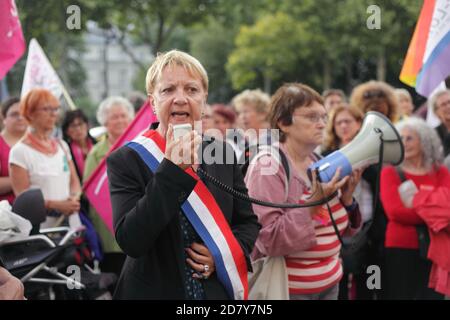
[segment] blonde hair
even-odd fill
[[[400,100],[401,97],[405,97],[406,98],[410,101],[412,102],[412,98],[410,94],[407,89],[401,88],[397,88],[396,90],[395,88],[395,93],[398,99]]]
[[[247,89],[237,95],[233,98],[231,103],[236,111],[240,113],[245,105],[250,105],[254,107],[256,112],[263,114],[267,114],[269,111],[270,96],[259,89],[253,90],[249,90]]]
[[[180,66],[184,68],[192,75],[198,75],[200,78],[203,86],[206,91],[208,91],[208,79],[207,72],[198,60],[190,55],[184,52],[176,50],[172,50],[164,53],[158,53],[156,58],[153,63],[150,67],[147,72],[146,79],[146,86],[147,94],[152,94],[155,88],[156,83],[159,80],[164,69],[166,67]]]

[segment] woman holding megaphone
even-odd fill
[[[279,150],[288,158],[289,175],[280,162],[275,174],[265,174],[265,168],[271,155],[262,156],[250,164],[246,178],[247,186],[251,197],[274,203],[297,203],[317,201],[327,197],[332,199],[327,204],[306,208],[296,208],[286,209],[265,207],[253,205],[262,227],[251,258],[256,259],[266,256],[284,256],[287,269],[289,293],[290,299],[297,300],[338,299],[338,285],[343,273],[341,262],[339,256],[341,245],[336,229],[340,235],[347,233],[353,234],[360,226],[361,218],[358,206],[352,195],[361,177],[361,169],[339,180],[340,168],[330,182],[320,183],[314,174],[309,178],[307,170],[310,165],[317,161],[319,157],[312,151],[323,142],[328,116],[321,97],[315,90],[303,84],[291,83],[280,87],[272,98],[268,117],[272,128],[280,130]]]

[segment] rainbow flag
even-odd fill
[[[400,80],[410,86],[415,87],[417,92],[428,98],[431,94],[446,77],[450,75],[450,1],[446,0],[425,0],[412,38],[407,53],[400,75]]]

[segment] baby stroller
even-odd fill
[[[115,284],[117,280],[114,274],[98,272],[84,236],[85,227],[71,228],[67,226],[45,229],[40,229],[40,225],[46,218],[47,213],[45,208],[43,195],[40,189],[29,189],[18,196],[12,207],[12,211],[30,221],[33,227],[28,237],[9,240],[0,244],[0,258],[5,267],[12,274],[23,282],[27,299],[47,300],[74,299],[78,300],[85,299],[111,299],[111,294],[107,288]]]

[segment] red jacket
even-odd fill
[[[440,187],[426,192],[418,193],[414,198],[413,205],[420,217],[424,219],[430,231],[430,245],[428,253],[428,258],[434,263],[430,275],[429,287],[434,288],[436,291],[446,295],[450,295],[450,282],[447,280],[450,279],[450,192],[450,188],[446,187]]]
[[[401,248],[418,249],[418,236],[415,227],[416,225],[425,223],[423,219],[418,215],[417,208],[405,208],[401,200],[398,190],[399,185],[402,183],[394,167],[388,166],[382,169],[380,184],[380,196],[388,221],[386,233],[385,246],[392,248]],[[435,188],[440,187],[446,187],[450,188],[450,175],[446,167],[442,166],[437,170],[425,175],[413,175],[405,171],[405,175],[406,179],[411,179],[416,185],[419,190],[415,198],[427,190],[429,188],[420,189],[426,186],[430,186]]]

